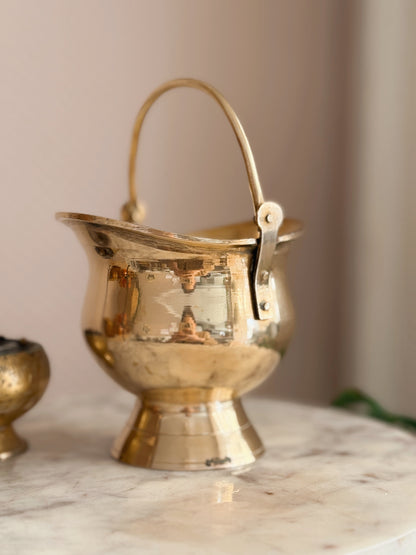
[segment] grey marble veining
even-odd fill
[[[114,398],[68,398],[43,404],[21,421],[17,428],[31,442],[29,453],[0,465],[0,553],[5,554],[165,554],[247,554],[337,554],[361,551],[381,555],[393,553],[416,554],[416,441],[413,436],[370,420],[354,417],[340,411],[308,407],[270,400],[246,399],[245,405],[267,448],[267,454],[252,468],[244,471],[168,472],[144,470],[122,465],[110,459],[108,452],[113,439],[124,423],[133,404],[133,397],[118,393]]]

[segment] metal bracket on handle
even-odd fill
[[[270,285],[270,280],[273,258],[278,236],[278,231],[283,221],[284,217],[282,208],[277,204],[273,202],[265,202],[257,209],[256,222],[260,231],[260,235],[253,275],[254,280],[253,287],[255,309],[259,320],[266,320],[272,317],[272,306],[275,300],[275,296],[271,290]]]

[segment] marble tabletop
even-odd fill
[[[245,406],[267,449],[267,453],[251,468],[244,471],[165,472],[133,468],[113,461],[108,454],[112,440],[124,423],[133,404],[132,396],[121,393],[113,397],[46,399],[17,424],[17,429],[32,445],[26,454],[0,464],[0,551],[2,555],[37,554],[232,554],[308,554],[374,553],[378,555],[416,553],[416,439],[406,433],[370,420],[327,408],[315,408],[273,400],[245,399]]]

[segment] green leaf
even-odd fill
[[[332,406],[342,408],[356,412],[363,413],[370,417],[389,423],[396,425],[411,431],[416,431],[416,419],[406,416],[395,414],[386,410],[374,399],[358,389],[352,388],[344,391],[331,403]]]

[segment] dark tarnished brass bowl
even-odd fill
[[[148,100],[138,115],[133,136],[130,172],[130,201],[123,210],[131,220],[141,211],[137,205],[134,190],[134,160],[141,124],[151,104],[165,91],[178,86],[193,86],[211,94],[222,106],[232,124],[243,151],[256,213],[256,222],[225,227],[190,235],[181,235],[155,230],[140,224],[74,213],[59,213],[58,218],[73,229],[87,252],[90,265],[90,277],[82,319],[84,336],[100,365],[116,382],[139,398],[131,417],[112,449],[114,458],[133,465],[172,470],[237,467],[252,463],[264,450],[261,442],[242,408],[240,396],[258,386],[275,368],[286,349],[293,332],[294,313],[286,281],[286,259],[291,243],[301,234],[301,224],[294,220],[283,220],[283,213],[276,203],[264,202],[251,152],[240,123],[223,97],[209,85],[193,80],[176,80],[160,87]]]
[[[5,460],[26,450],[27,444],[25,440],[19,437],[13,428],[12,422],[33,407],[42,396],[47,386],[49,379],[49,365],[47,357],[41,345],[24,340],[11,340],[0,337],[0,460]]]

